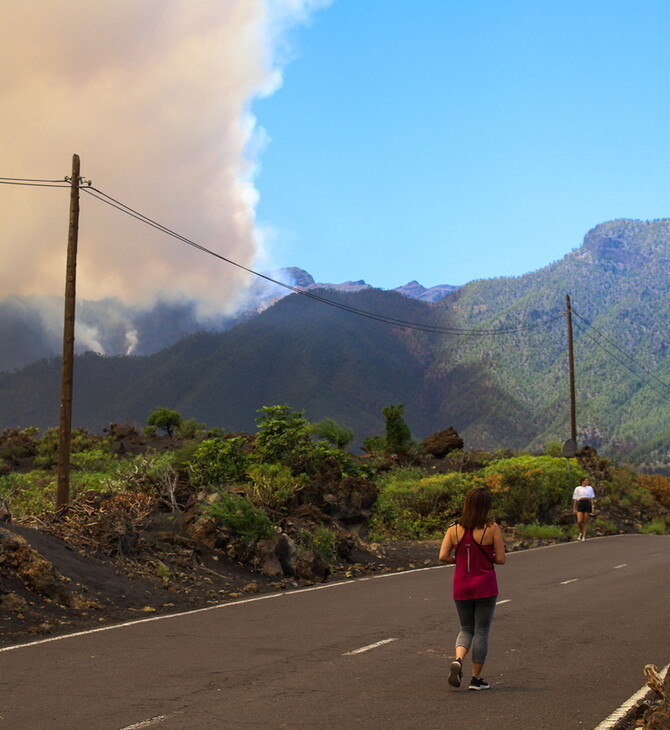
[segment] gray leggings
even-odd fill
[[[460,624],[460,631],[457,637],[456,646],[464,647],[469,650],[472,643],[472,662],[483,664],[486,658],[488,650],[488,636],[496,605],[497,596],[485,598],[455,601]]]

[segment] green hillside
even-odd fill
[[[518,400],[523,420],[525,410],[532,414],[515,445],[540,443],[569,436],[569,405],[566,319],[551,320],[565,311],[565,294],[570,293],[574,311],[592,326],[573,316],[579,441],[604,449],[631,452],[640,460],[653,440],[669,441],[670,362],[668,356],[670,321],[670,220],[647,222],[617,220],[597,226],[587,234],[583,246],[543,269],[521,277],[472,282],[438,304],[444,320],[462,328],[509,328],[528,324],[541,326],[511,334],[443,341],[436,359],[440,368],[480,368],[480,379]],[[490,446],[489,433],[500,443],[511,443],[504,423],[489,422],[481,445]],[[475,421],[463,431],[468,442],[480,441],[480,424]]]
[[[465,439],[467,449],[532,448],[569,437],[569,400],[565,294],[572,298],[576,371],[578,441],[656,467],[668,464],[670,376],[670,220],[647,222],[617,220],[597,226],[585,236],[584,244],[554,264],[523,276],[472,282],[433,305],[391,292],[369,289],[354,293],[322,291],[336,308],[297,294],[286,297],[265,311],[225,333],[194,335],[154,355],[140,358],[82,355],[76,360],[74,424],[98,431],[112,421],[142,422],[157,405],[177,409],[183,416],[231,430],[252,431],[257,408],[280,403],[304,410],[309,421],[330,417],[356,432],[355,445],[384,429],[383,406],[401,402],[415,439],[453,425]],[[59,361],[46,359],[13,374],[0,374],[0,426],[53,426],[58,420]],[[343,310],[351,307],[462,334],[436,334],[390,325]]]

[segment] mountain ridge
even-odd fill
[[[182,415],[233,430],[253,430],[257,407],[284,402],[305,412],[310,421],[329,416],[354,429],[357,441],[383,431],[382,407],[395,402],[405,403],[408,423],[417,439],[453,425],[465,440],[467,448],[540,448],[544,443],[569,437],[569,416],[565,295],[572,294],[577,384],[578,439],[606,452],[617,453],[648,467],[670,463],[666,396],[670,396],[670,266],[670,219],[647,222],[622,219],[601,224],[586,234],[583,245],[538,271],[519,276],[474,281],[448,293],[435,304],[364,286],[355,291],[321,290],[334,304],[418,324],[419,330],[390,326],[294,293],[224,332],[194,334],[155,354],[138,358],[77,356],[74,422],[97,431],[112,420],[130,419],[142,424],[151,410],[159,405],[176,408]],[[0,410],[6,426],[55,425],[58,359],[37,363],[17,373],[0,375]]]

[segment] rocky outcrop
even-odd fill
[[[71,603],[70,592],[64,579],[58,574],[53,565],[29,545],[24,538],[8,530],[0,528],[0,563],[5,564],[16,573],[30,591],[68,607]]]
[[[463,448],[464,442],[453,427],[449,427],[434,434],[424,439],[423,443],[424,451],[436,458],[441,459],[452,451],[458,450]]]

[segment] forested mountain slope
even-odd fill
[[[667,443],[670,437],[670,361],[667,356],[670,339],[670,219],[650,222],[618,220],[598,225],[587,234],[583,245],[560,260],[540,270],[520,277],[472,282],[437,305],[445,321],[462,328],[499,329],[538,325],[515,333],[443,340],[437,358],[438,368],[480,368],[482,377],[515,398],[534,414],[526,435],[531,444],[569,435],[569,403],[566,319],[551,319],[565,311],[565,294],[570,294],[573,308],[578,428],[579,440],[589,442],[599,448],[632,450],[639,459],[654,440]],[[480,424],[474,423],[466,431],[477,441]],[[501,429],[489,424],[498,438],[504,438]]]
[[[141,423],[157,405],[174,408],[209,425],[234,430],[253,430],[256,411],[260,406],[284,403],[305,411],[310,421],[331,417],[356,431],[356,443],[383,430],[382,408],[392,403],[405,403],[407,421],[417,439],[453,425],[465,439],[466,448],[526,448],[569,437],[569,400],[565,294],[572,296],[579,440],[607,453],[619,452],[648,464],[668,462],[670,381],[670,220],[647,222],[617,220],[597,226],[585,236],[584,244],[554,264],[520,277],[474,281],[433,304],[378,290],[319,292],[339,306],[330,306],[301,295],[291,295],[227,332],[191,336],[156,354],[141,358],[82,355],[76,361],[74,424],[98,431],[110,422],[129,419]],[[51,426],[57,423],[59,362],[52,360],[37,363],[16,373],[0,375],[0,426]],[[448,330],[453,334],[433,334],[383,323],[337,308],[350,307]]]

